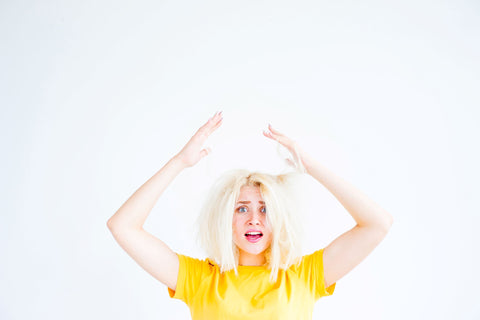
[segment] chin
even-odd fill
[[[248,244],[244,246],[238,246],[237,244],[238,249],[248,254],[253,255],[262,255],[266,253],[266,252],[270,247],[270,245],[266,246],[253,246],[250,244]]]

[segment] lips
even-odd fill
[[[255,243],[259,241],[263,237],[263,233],[261,231],[253,230],[248,230],[245,234],[246,240],[252,243]]]

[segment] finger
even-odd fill
[[[210,151],[212,151],[210,147],[208,147],[206,148],[201,150],[200,153],[200,157],[202,158],[206,156],[212,152]]]
[[[217,120],[222,117],[222,112],[224,111],[218,111],[208,120],[215,120],[213,121]]]
[[[214,132],[219,127],[221,126],[223,122],[223,118],[220,118],[216,124],[211,128],[210,133]]]
[[[197,130],[197,134],[199,132],[202,132],[206,130],[211,122],[211,117],[208,121]]]
[[[264,136],[270,139],[275,140],[277,139],[272,135],[272,133],[266,130],[264,130],[263,133]]]
[[[215,122],[211,122],[213,123],[207,128],[206,129],[206,135],[208,136],[212,133],[219,127],[220,127],[223,122],[223,118],[220,116],[221,117],[216,120],[214,119]]]
[[[268,127],[271,132],[276,135],[283,136],[285,135],[283,134],[277,130],[273,128],[271,124],[268,124]]]
[[[288,147],[288,145],[289,143],[287,138],[277,135],[274,134],[268,131],[264,131],[264,135],[269,138],[277,142],[286,147]]]
[[[278,135],[278,131],[272,132],[272,130],[265,130],[265,131],[269,137],[277,141],[283,137],[284,137],[283,135],[279,134]]]
[[[222,112],[224,111],[218,111],[220,112],[216,112],[214,116],[209,119],[207,123],[206,122],[207,127],[211,127],[216,125],[217,123],[223,119]]]
[[[215,126],[220,122],[224,119],[223,118],[222,111],[221,111],[218,113],[213,117],[212,116],[212,120],[211,122],[213,126]]]
[[[277,134],[275,134],[270,131],[265,130],[264,133],[265,136],[270,138],[281,143],[285,141],[285,138]]]
[[[210,129],[212,127],[216,126],[221,119],[223,119],[222,116],[222,112],[224,111],[221,111],[217,112],[210,118],[208,120],[204,125],[197,130],[197,133],[202,134],[200,133],[204,133],[208,135],[212,132]]]
[[[288,138],[287,137],[275,134],[272,133],[268,131],[264,131],[264,135],[269,138],[276,141],[290,150],[293,144],[293,141]]]

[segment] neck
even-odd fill
[[[264,253],[258,254],[251,254],[240,250],[239,253],[239,265],[242,266],[263,266],[266,262],[265,256]]]

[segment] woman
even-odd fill
[[[288,201],[288,175],[275,176],[241,170],[228,173],[217,182],[201,214],[201,238],[210,258],[201,260],[174,253],[165,243],[143,230],[143,224],[159,197],[170,183],[183,169],[193,166],[211,150],[202,148],[209,135],[222,124],[222,114],[218,112],[198,130],[181,151],[133,194],[109,220],[107,224],[118,243],[135,261],[154,277],[167,286],[171,297],[183,300],[190,308],[192,319],[312,319],[313,303],[321,297],[333,294],[336,282],[361,262],[385,237],[393,221],[392,216],[357,189],[328,170],[309,156],[292,140],[269,126],[269,130],[264,132],[264,136],[276,141],[288,149],[294,157],[292,163],[324,185],[340,202],[356,221],[356,226],[339,236],[326,247],[301,258],[298,235],[295,231],[295,214]]]

